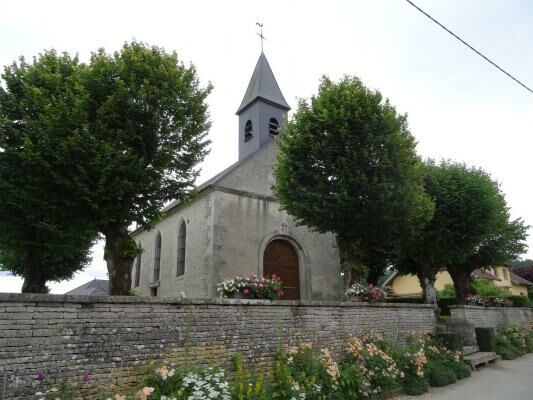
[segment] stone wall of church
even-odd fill
[[[141,264],[140,285],[136,287],[132,278],[132,289],[144,296],[151,296],[151,288],[157,288],[157,296],[179,296],[183,293],[188,297],[196,297],[200,298],[209,296],[208,276],[212,268],[213,236],[214,201],[212,192],[202,193],[200,198],[182,207],[178,207],[169,215],[157,224],[154,229],[142,231],[134,235],[134,239],[143,249],[141,256]],[[185,274],[177,277],[177,260],[178,230],[182,221],[186,222],[187,232],[186,239]],[[162,244],[161,249],[160,278],[157,282],[154,279],[155,239],[158,232],[161,233]],[[133,276],[135,276],[135,261],[134,263]]]
[[[336,300],[341,298],[342,285],[338,250],[334,234],[321,234],[311,231],[304,226],[297,226],[292,219],[273,198],[248,193],[225,191],[218,189],[214,192],[215,202],[213,273],[211,277],[212,296],[215,297],[214,289],[217,283],[225,279],[251,272],[263,274],[263,255],[266,247],[270,241],[277,239],[288,241],[298,254],[300,274],[300,294],[302,300]]]
[[[373,331],[401,341],[408,331],[434,331],[436,324],[433,308],[423,305],[378,304],[326,302],[279,302],[232,300],[202,300],[143,297],[92,297],[81,296],[0,294],[0,398],[31,399],[38,388],[34,387],[36,372],[45,372],[45,382],[52,384],[65,378],[80,385],[82,375],[85,370],[91,374],[91,380],[82,388],[84,398],[88,398],[100,388],[115,385],[122,387],[134,384],[142,379],[142,366],[153,360],[173,360],[179,363],[187,357],[191,363],[215,363],[230,370],[232,354],[240,353],[245,361],[264,368],[271,362],[280,344],[298,344],[302,342],[314,342],[318,345],[330,347],[336,354],[343,348],[346,335]]]

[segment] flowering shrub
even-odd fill
[[[376,302],[384,300],[386,296],[386,292],[382,290],[378,287],[371,284],[367,285],[355,283],[345,291],[345,296],[349,298],[354,297],[359,299],[363,301]]]
[[[472,295],[467,297],[467,303],[470,305],[475,305],[487,307],[491,306],[508,307],[513,307],[513,302],[511,299],[503,297],[484,297],[480,295]]]
[[[273,274],[270,278],[261,276],[252,273],[245,277],[238,276],[232,279],[226,280],[217,285],[217,292],[221,298],[233,297],[238,293],[250,298],[275,300],[276,299],[283,295],[282,288],[282,283],[279,277]]]
[[[400,371],[394,359],[382,349],[378,346],[384,345],[382,337],[367,334],[360,338],[353,336],[348,337],[346,350],[350,357],[349,362],[353,363],[359,366],[359,372],[362,378],[361,384],[358,395],[366,399],[372,395],[380,395],[381,393],[389,391],[397,386],[399,379],[404,378],[404,373]]]
[[[322,348],[319,355],[315,353],[311,344],[303,344],[298,347],[289,347],[278,357],[281,361],[288,365],[292,380],[292,388],[295,392],[295,394],[308,400],[330,399],[330,393],[333,393],[337,387],[340,370],[338,365],[334,360],[328,348]]]

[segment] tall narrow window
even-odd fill
[[[134,283],[134,287],[138,287],[140,283],[140,275],[141,263],[141,259],[142,253],[139,253],[136,258],[135,268]],[[138,242],[137,246],[140,250],[141,248],[141,244],[139,243]]]
[[[161,235],[159,231],[156,236],[155,244],[154,263],[154,281],[159,281],[160,275],[161,252]]]
[[[270,118],[269,125],[269,134],[272,136],[276,136],[279,132],[279,125],[278,121],[274,118]]]
[[[253,138],[253,127],[252,122],[251,120],[247,120],[245,124],[244,139],[245,142]]]
[[[186,224],[183,220],[180,226],[178,232],[177,255],[177,276],[184,275],[185,271],[185,266],[186,244]]]

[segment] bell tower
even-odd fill
[[[261,52],[245,94],[243,99],[236,113],[239,118],[239,161],[253,153],[270,141],[284,128],[287,120],[287,113],[290,109],[278,85],[264,53]]]

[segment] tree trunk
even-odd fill
[[[437,304],[437,298],[435,286],[436,276],[438,269],[430,267],[429,265],[424,265],[417,273],[418,278],[421,286],[425,303],[430,304]]]
[[[465,268],[461,266],[454,266],[452,267],[448,267],[447,269],[453,281],[456,295],[456,301],[458,305],[462,305],[466,304],[466,299],[469,294],[470,288],[470,271]]]
[[[360,281],[361,277],[357,272],[357,267],[361,265],[361,259],[352,241],[344,239],[337,237],[337,244],[339,248],[341,263],[341,268],[344,274],[345,289]]]
[[[118,224],[111,224],[103,230],[106,240],[104,250],[104,258],[107,264],[109,279],[109,295],[129,295],[131,288],[131,274],[133,262],[135,257],[132,251],[131,239],[126,227]]]
[[[47,280],[43,273],[42,267],[39,261],[36,260],[32,255],[28,255],[24,262],[24,279],[21,291],[23,293],[47,293],[50,291],[46,285]]]

